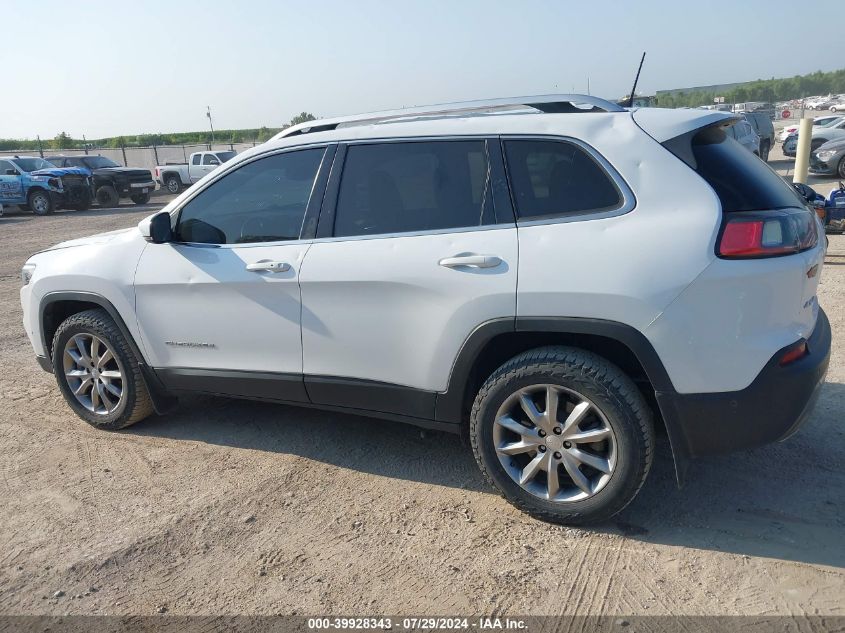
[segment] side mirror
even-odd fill
[[[138,227],[143,237],[148,241],[159,244],[172,241],[173,237],[171,225],[171,217],[169,213],[165,212],[160,212],[153,216],[146,218],[139,223]]]
[[[150,237],[152,242],[158,244],[169,242],[173,239],[170,214],[166,212],[162,212],[155,215],[152,219],[150,225]]]

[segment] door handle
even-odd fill
[[[450,268],[465,266],[469,266],[479,268],[492,268],[500,265],[503,261],[498,256],[490,255],[459,255],[452,257],[446,258],[439,260],[439,265]]]
[[[257,262],[251,263],[246,266],[246,270],[254,272],[264,272],[279,273],[288,271],[291,268],[289,264],[285,262],[262,260]]]

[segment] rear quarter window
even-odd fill
[[[754,211],[804,206],[794,190],[764,162],[729,136],[730,132],[721,126],[712,126],[697,132],[691,140],[692,168],[713,188],[721,203],[723,212]],[[663,144],[673,152],[673,145],[671,141]]]
[[[515,139],[503,141],[512,194],[520,221],[611,211],[620,208],[623,203],[623,196],[613,180],[608,174],[586,150],[571,142],[550,140]]]

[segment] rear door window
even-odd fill
[[[724,212],[767,210],[803,206],[795,191],[765,163],[730,137],[724,127],[715,126],[699,131],[692,139],[693,168],[713,189],[719,198]]]
[[[347,151],[335,212],[334,235],[340,237],[415,232],[480,226],[483,221],[483,214],[492,204],[486,142],[482,140],[449,140],[350,145]]]
[[[623,203],[623,196],[611,177],[586,150],[573,143],[563,141],[514,139],[504,141],[504,147],[511,188],[519,219],[529,220],[588,213],[604,212],[620,208]]]

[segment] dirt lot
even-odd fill
[[[370,419],[209,397],[183,399],[177,411],[118,433],[97,432],[77,418],[65,407],[51,376],[39,370],[22,328],[18,295],[20,267],[30,253],[61,240],[132,225],[150,211],[126,207],[119,210],[61,213],[45,219],[13,212],[0,219],[0,472],[0,613],[9,614],[211,614],[664,614],[845,615],[845,346],[845,237],[832,236],[819,297],[835,329],[835,346],[828,380],[812,420],[789,442],[694,464],[687,488],[676,490],[668,447],[663,441],[653,471],[637,500],[611,524],[586,531],[537,523],[509,506],[483,483],[468,449],[455,437]]]

